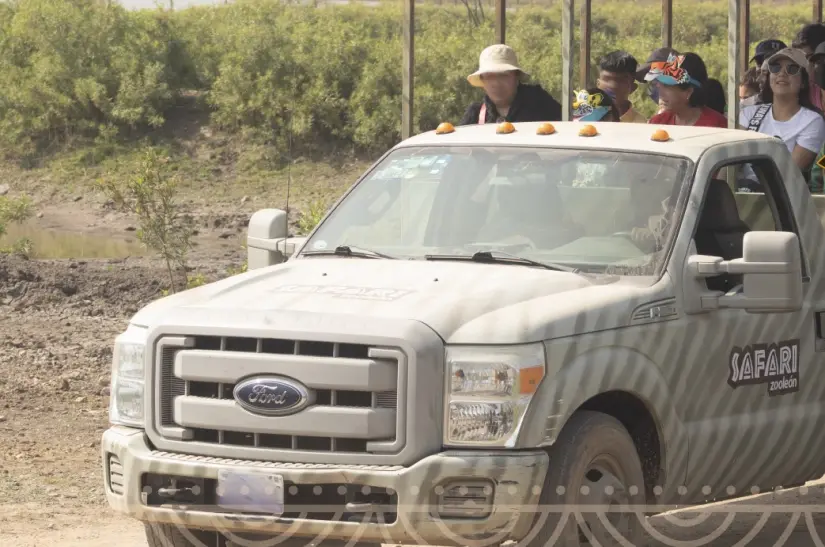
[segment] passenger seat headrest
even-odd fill
[[[725,180],[717,179],[712,179],[709,184],[698,224],[698,230],[722,232],[747,230],[748,229],[740,217],[734,194]]]

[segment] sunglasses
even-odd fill
[[[796,75],[800,73],[801,68],[798,64],[792,63],[785,66],[785,71],[788,75],[792,76]],[[767,66],[771,74],[779,74],[782,70],[782,65],[778,63],[772,63]]]

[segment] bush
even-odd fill
[[[191,241],[194,231],[190,218],[184,214],[184,208],[177,200],[177,182],[166,169],[168,158],[163,156],[158,150],[146,149],[132,177],[125,181],[120,181],[114,178],[104,178],[99,181],[99,187],[113,202],[120,209],[136,216],[139,226],[136,236],[149,249],[155,250],[165,262],[170,281],[170,288],[173,292],[192,284],[188,277],[187,255],[191,248]]]
[[[201,91],[215,127],[244,134],[285,154],[290,124],[296,154],[328,153],[335,150],[380,152],[400,140],[402,5],[394,2],[377,7],[288,5],[264,0],[240,0],[227,6],[199,7],[172,12],[160,10],[131,11],[96,0],[23,0],[0,4],[0,145],[10,156],[25,157],[74,140],[129,133],[161,126],[183,90]],[[463,6],[416,6],[415,101],[414,120],[416,132],[432,129],[442,120],[458,121],[467,105],[481,95],[466,82],[466,75],[475,68],[480,50],[494,40],[492,17],[477,25],[471,22]],[[524,68],[558,99],[561,88],[561,55],[560,2],[547,7],[520,7],[508,14],[508,40],[518,51]],[[591,65],[595,68],[600,55],[617,48],[628,49],[643,62],[649,52],[659,45],[660,13],[659,5],[625,1],[595,7]],[[727,84],[727,4],[685,1],[675,5],[673,37],[677,49],[697,52],[705,59],[711,76]],[[796,30],[809,19],[809,5],[784,6],[759,4],[751,6],[751,44],[770,36],[790,41]],[[637,107],[651,115],[653,104],[637,96]]]
[[[108,125],[129,128],[162,126],[166,113],[189,74],[186,69],[185,52],[175,38],[177,23],[164,13],[128,12],[114,3],[110,6],[96,0],[23,0],[5,8],[0,21],[0,146],[8,153],[25,156],[30,155],[56,142],[64,142],[76,137],[95,136]]]

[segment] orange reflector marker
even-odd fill
[[[544,375],[543,367],[539,366],[534,366],[519,369],[519,393],[523,395],[526,394],[532,394],[536,392],[538,388],[538,386]]]
[[[655,141],[664,142],[670,140],[669,134],[665,130],[661,129],[657,129],[651,136],[651,140]]]
[[[443,122],[436,128],[436,134],[446,134],[454,132],[455,130],[454,126],[448,122]]]
[[[498,125],[496,132],[499,134],[508,134],[514,132],[515,128],[511,122],[505,121]]]
[[[555,133],[556,131],[553,125],[546,122],[539,125],[536,132],[539,135],[549,135]]]
[[[596,129],[593,125],[588,124],[580,129],[579,134],[581,136],[589,137],[596,136],[598,133]]]

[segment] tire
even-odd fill
[[[225,538],[219,532],[184,528],[168,524],[144,523],[146,539],[149,547],[236,547],[236,544]],[[255,546],[257,542],[260,547],[343,547],[347,545],[347,541],[333,540],[315,541],[310,537],[294,537],[282,539],[271,537],[252,536],[247,535],[244,539],[243,546]],[[381,547],[378,543],[365,543],[359,542],[352,547]]]
[[[632,545],[639,547],[646,545],[643,523],[646,490],[641,462],[634,443],[627,431],[618,420],[606,414],[592,411],[579,411],[572,416],[549,451],[550,465],[539,500],[539,509],[532,529],[519,544],[528,547],[562,547]],[[607,506],[620,509],[604,514]],[[614,531],[604,525],[604,521],[611,522]],[[620,542],[617,535],[624,539]]]
[[[154,523],[144,523],[145,532],[147,543],[149,547],[219,547],[219,534],[213,531],[209,531],[183,528],[175,525]]]

